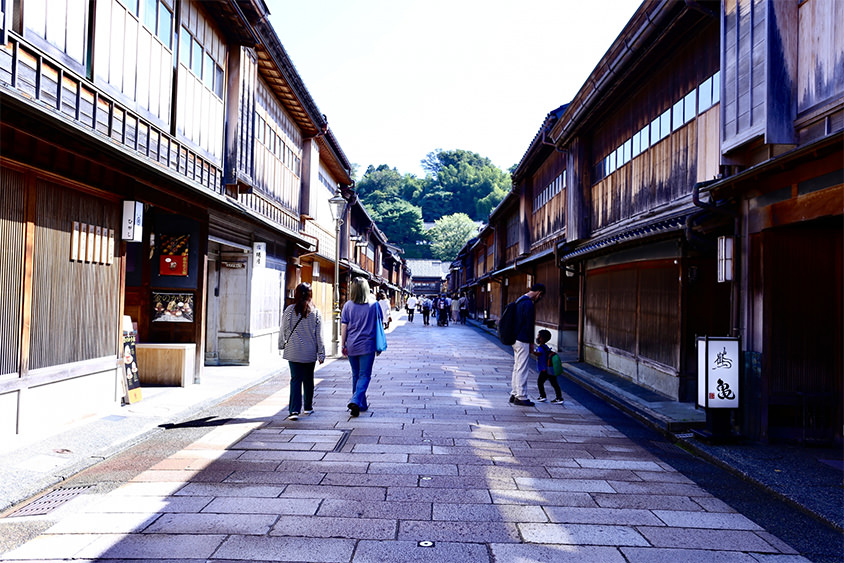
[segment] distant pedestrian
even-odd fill
[[[324,363],[325,353],[322,337],[321,317],[318,309],[313,306],[311,285],[301,282],[294,291],[294,304],[287,307],[283,313],[279,344],[283,351],[283,358],[289,361],[290,375],[289,420],[297,420],[301,412],[308,415],[313,414],[314,376],[315,362]]]
[[[429,297],[425,296],[422,299],[422,310],[423,322],[425,326],[429,325],[432,306],[433,305],[432,301]]]
[[[468,299],[465,293],[463,293],[458,301],[459,307],[460,322],[465,325],[468,314]]]
[[[459,322],[460,317],[459,306],[459,301],[456,297],[452,299],[450,304],[451,310],[451,320],[455,322]]]
[[[380,304],[369,301],[370,291],[368,283],[364,278],[355,278],[351,284],[349,299],[344,305],[341,315],[341,333],[340,338],[343,355],[348,357],[352,373],[352,386],[353,394],[347,406],[354,418],[368,409],[366,394],[371,377],[376,351],[376,339],[377,323],[383,322]]]
[[[382,311],[383,322],[385,330],[389,328],[389,325],[391,321],[391,304],[384,291],[379,291],[377,299]]]
[[[531,343],[533,339],[535,319],[535,304],[543,297],[546,289],[542,283],[534,283],[529,290],[515,302],[515,316],[516,340],[512,345],[514,352],[514,366],[511,381],[511,393],[509,402],[521,406],[535,406],[527,395],[528,365]]]
[[[407,309],[408,317],[409,322],[413,323],[414,315],[417,305],[417,298],[412,294],[407,301],[406,305]]]
[[[538,402],[544,402],[547,400],[545,390],[545,383],[550,382],[555,392],[555,398],[550,403],[563,404],[562,392],[556,377],[551,361],[554,353],[547,344],[551,338],[551,332],[545,329],[541,329],[538,333],[536,341],[537,345],[535,351],[537,358],[537,369],[539,373],[537,385],[538,385],[539,395]]]

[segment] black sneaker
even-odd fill
[[[358,405],[354,403],[350,403],[346,406],[351,412],[351,416],[354,417],[358,417],[360,412],[360,409]]]
[[[560,404],[564,403],[564,399],[560,398],[556,398],[552,400],[551,399],[551,403],[556,404]]]
[[[513,404],[517,405],[518,406],[535,406],[534,402],[528,399],[521,399],[515,398],[513,402]]]
[[[509,403],[512,404],[514,403],[515,399],[516,399],[514,395],[511,394],[509,397]]]
[[[289,416],[288,415],[288,419],[294,421],[298,420],[299,416],[299,413],[297,412],[291,412]]]

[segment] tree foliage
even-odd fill
[[[356,187],[359,196],[389,240],[405,249],[406,257],[427,257],[433,246],[415,244],[424,239],[421,220],[431,222],[457,214],[463,215],[470,221],[487,221],[490,212],[508,193],[511,183],[509,174],[499,169],[487,158],[466,150],[452,150],[444,151],[439,149],[428,154],[421,163],[427,175],[421,179],[411,174],[402,174],[387,165],[369,166]],[[466,241],[460,240],[457,251]]]
[[[462,247],[477,234],[477,225],[466,213],[455,213],[438,219],[426,235],[431,242],[431,250],[434,258],[447,262],[454,260]]]

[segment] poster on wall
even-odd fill
[[[740,342],[738,338],[732,337],[711,337],[705,336],[697,338],[698,364],[698,405],[707,408],[739,408],[739,370]]]
[[[128,316],[123,319],[123,350],[121,367],[124,396],[124,403],[129,404],[136,403],[142,399],[136,353],[136,332],[133,327],[131,319]]]
[[[152,295],[152,305],[153,309],[152,322],[193,322],[194,318],[194,297],[192,293],[162,293],[154,292]]]
[[[164,235],[163,233],[160,237],[160,260],[159,275],[166,276],[188,276],[188,263],[190,234],[178,235]]]

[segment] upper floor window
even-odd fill
[[[62,53],[80,65],[84,65],[86,60],[88,17],[88,2],[84,0],[28,0],[23,11],[24,27],[31,31]]]
[[[593,183],[598,182],[669,135],[673,131],[677,130],[700,114],[706,111],[720,101],[720,70],[705,80],[697,87],[693,89],[676,102],[669,108],[612,151],[605,157],[596,163],[593,169]]]
[[[173,13],[169,3],[162,0],[143,0],[143,24],[154,33],[168,49],[172,49],[172,33]],[[134,4],[135,13],[137,14],[137,0],[128,3],[127,7],[131,10]]]
[[[180,30],[179,61],[191,70],[218,98],[222,98],[224,89],[224,72],[220,61],[216,61],[210,49],[206,49],[202,44],[184,25]]]

